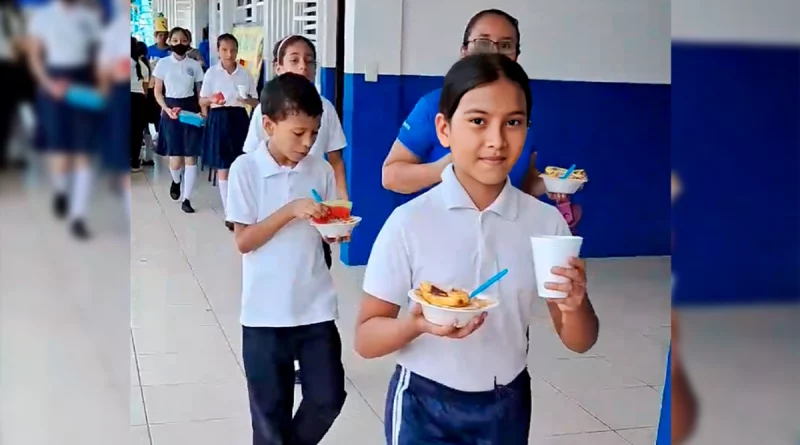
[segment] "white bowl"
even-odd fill
[[[344,223],[337,223],[319,224],[312,221],[311,225],[315,227],[324,238],[341,238],[350,235],[352,231],[360,222],[362,218],[361,217],[353,216],[350,222]]]
[[[579,190],[580,188],[586,181],[577,179],[564,179],[552,177],[542,173],[539,177],[543,178],[547,192],[551,193],[566,194],[573,194]]]
[[[449,308],[432,305],[416,294],[416,289],[412,289],[408,294],[409,298],[413,301],[421,305],[423,317],[428,321],[436,325],[447,326],[455,323],[457,327],[463,327],[473,318],[498,306],[500,301],[483,294],[476,296],[475,299],[492,301],[486,306],[478,308]]]

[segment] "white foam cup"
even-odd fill
[[[579,257],[583,238],[579,236],[539,236],[531,238],[535,276],[537,284],[537,290],[540,297],[545,298],[564,298],[568,295],[564,292],[546,289],[544,285],[548,282],[553,283],[561,283],[568,282],[567,278],[555,275],[551,271],[553,267],[560,267],[571,268],[568,261],[572,257]]]

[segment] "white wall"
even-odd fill
[[[800,0],[704,0],[699,2],[695,0],[672,0],[672,34],[674,38],[687,41],[774,44],[800,44]]]
[[[491,8],[503,9],[520,20],[522,56],[520,62],[531,78],[604,82],[649,83],[670,83],[670,0],[492,0],[349,0],[347,12],[350,24],[348,38],[347,71],[361,73],[371,63],[377,63],[381,74],[443,75],[457,59],[464,29],[470,17],[481,10]],[[399,64],[393,62],[395,29],[398,23],[402,25],[400,32],[402,47]]]

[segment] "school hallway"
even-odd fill
[[[206,181],[207,172],[202,172],[192,201],[198,213],[188,216],[168,197],[169,174],[162,164],[143,173],[133,174],[133,213],[131,243],[131,327],[132,337],[131,386],[131,424],[136,444],[173,445],[249,444],[250,433],[247,391],[241,363],[241,329],[238,323],[241,261],[228,231],[223,227],[219,191]],[[601,340],[584,358],[566,351],[556,339],[544,305],[539,303],[531,334],[530,368],[533,375],[534,411],[530,444],[544,445],[652,445],[658,419],[669,334],[669,258],[593,260],[590,264],[591,295],[602,322]],[[392,357],[367,361],[352,350],[355,319],[364,267],[348,268],[337,262],[332,270],[340,298],[340,329],[343,341],[348,397],[344,410],[323,442],[328,445],[383,444],[383,410],[388,380],[395,365]]]

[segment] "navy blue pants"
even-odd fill
[[[506,386],[496,385],[494,390],[483,392],[463,392],[450,388],[418,375],[398,366],[390,382],[385,411],[384,425],[387,445],[528,445],[532,404],[531,400],[530,377],[526,369]]]
[[[344,369],[341,361],[342,347],[338,329],[333,321],[303,326],[277,328],[261,327],[243,327],[243,360],[248,387],[253,433],[253,445],[314,445],[320,442],[340,413],[346,398]],[[303,399],[296,413],[292,418],[295,383],[294,360],[299,360]]]

